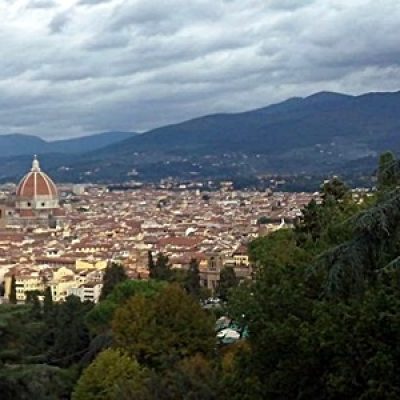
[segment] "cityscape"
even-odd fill
[[[400,400],[400,111],[399,0],[0,0],[0,400]]]
[[[156,255],[160,252],[168,256],[172,269],[187,269],[192,259],[199,261],[201,284],[213,293],[218,285],[219,273],[223,266],[232,266],[237,276],[243,279],[252,279],[252,267],[247,255],[247,244],[254,239],[279,229],[290,227],[301,214],[301,209],[313,199],[318,199],[319,194],[274,192],[267,190],[262,192],[234,190],[231,182],[222,182],[219,189],[214,191],[205,190],[200,183],[189,189],[186,184],[170,185],[144,185],[134,190],[111,190],[106,186],[74,184],[57,186],[41,169],[35,156],[32,169],[18,184],[3,187],[2,192],[0,246],[2,253],[0,272],[5,288],[3,303],[9,298],[11,277],[16,277],[17,301],[23,303],[26,299],[26,291],[43,291],[47,286],[51,287],[54,301],[63,301],[70,294],[79,296],[82,300],[98,301],[101,291],[104,269],[111,263],[121,263],[131,279],[147,279],[149,274],[148,267],[148,252]]]

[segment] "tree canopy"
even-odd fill
[[[141,295],[135,296],[115,312],[112,329],[116,345],[123,348],[140,362],[151,367],[161,367],[177,361],[185,357],[199,353],[208,354],[213,351],[215,344],[213,329],[213,319],[203,311],[197,301],[187,294],[177,285],[170,285],[163,289],[156,295],[152,297],[145,297]]]

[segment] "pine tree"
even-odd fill
[[[15,275],[12,275],[11,281],[11,285],[9,297],[9,301],[11,304],[15,304],[17,303],[16,290],[16,282]]]

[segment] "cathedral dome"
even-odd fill
[[[55,201],[58,201],[58,193],[56,185],[48,175],[41,171],[39,163],[35,155],[32,165],[32,169],[22,179],[18,185],[16,192],[17,201],[28,202],[25,204],[29,207],[38,201],[42,207],[48,206],[52,206]]]

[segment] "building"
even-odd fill
[[[26,226],[30,225],[55,227],[63,220],[64,214],[64,209],[60,207],[58,190],[52,179],[45,173],[41,169],[36,155],[33,160],[31,170],[22,178],[18,185],[14,196],[9,199],[0,206],[0,226],[13,225]]]
[[[11,291],[11,285],[13,275],[15,280],[16,296],[17,303],[21,303],[25,302],[27,292],[42,292],[45,288],[43,277],[39,270],[40,269],[29,267],[20,267],[22,268],[15,267],[4,275],[4,279],[5,297],[9,299]]]
[[[82,302],[87,301],[94,302],[92,303],[97,303],[99,300],[101,294],[102,286],[104,286],[100,283],[85,283],[87,284],[83,284],[78,287],[71,288],[67,289],[68,295],[74,295],[78,297],[79,297]]]

